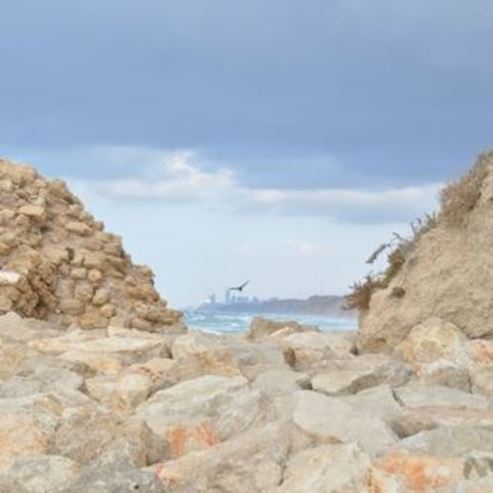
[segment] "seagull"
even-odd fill
[[[237,291],[241,293],[244,289],[250,282],[249,280],[238,287],[232,287],[227,290],[232,291]]]

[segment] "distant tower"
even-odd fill
[[[227,288],[225,294],[225,304],[228,305],[231,303],[231,293],[229,288]]]

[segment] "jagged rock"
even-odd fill
[[[337,399],[328,397],[311,391],[300,391],[295,394],[296,406],[293,415],[293,422],[306,433],[322,443],[348,443],[357,442],[363,450],[372,456],[390,447],[396,443],[396,437],[390,429],[382,420],[360,413],[351,406]]]
[[[474,452],[493,452],[493,428],[488,426],[466,426],[442,427],[427,431],[424,431],[405,439],[400,442],[401,447],[415,453],[432,455],[442,457],[462,457]]]
[[[461,409],[474,409],[483,410],[488,408],[488,400],[483,397],[445,387],[435,387],[419,385],[411,385],[394,390],[398,401],[404,406],[408,408],[415,408],[432,406],[437,407],[445,407]]]
[[[387,384],[393,387],[398,387],[404,385],[409,382],[413,374],[410,368],[393,358],[383,355],[373,355],[369,354],[354,358],[349,358],[340,360],[335,359],[324,365],[329,368],[317,374],[312,380],[312,387],[316,390],[324,393],[328,395],[336,395],[353,394],[372,387]]]
[[[207,448],[246,430],[261,420],[263,416],[259,391],[249,389],[246,378],[240,377],[206,376],[181,383],[157,393],[137,408],[136,416],[145,421],[155,433],[169,441],[173,456],[178,457],[196,449]]]
[[[326,445],[301,451],[289,460],[286,466],[283,483],[276,491],[287,493],[334,493],[338,492],[359,493],[366,490],[368,483],[368,472],[371,464],[369,457],[354,445]]]
[[[277,321],[266,319],[262,317],[254,317],[246,334],[247,339],[254,341],[272,336],[281,331],[283,336],[295,333],[312,332],[319,332],[318,327],[312,326],[302,325],[294,321]]]
[[[121,238],[103,231],[103,225],[85,211],[80,201],[70,193],[63,182],[46,180],[33,169],[0,159],[0,182],[2,186],[0,199],[0,312],[14,311],[23,316],[47,320],[66,327],[73,325],[89,329],[107,326],[114,322],[150,331],[179,324],[181,314],[168,308],[153,286],[153,275],[149,268],[134,265],[123,249]]]
[[[267,396],[272,397],[291,394],[302,389],[308,389],[310,386],[310,380],[308,375],[290,370],[277,369],[272,369],[259,374],[253,382],[252,387],[259,390]]]
[[[63,493],[132,493],[136,492],[141,493],[164,493],[167,491],[155,474],[150,471],[134,468],[130,464],[123,462],[117,462],[105,466],[94,465],[84,471],[76,483],[67,488]]]
[[[343,334],[331,333],[304,332],[302,333],[296,333],[282,338],[281,343],[284,353],[286,361],[294,368],[302,370],[308,367],[318,365],[322,365],[328,361],[334,359],[353,358],[351,352],[353,348],[352,342]]]
[[[57,454],[71,459],[80,464],[88,465],[97,461],[101,463],[110,463],[123,460],[137,468],[145,467],[154,463],[164,460],[169,457],[169,451],[168,444],[154,433],[145,423],[139,420],[120,420],[116,417],[108,414],[103,415],[96,411],[83,408],[73,412],[65,418],[63,422],[56,431],[50,448]]]
[[[11,493],[20,491],[28,493],[60,493],[64,491],[70,491],[80,475],[80,466],[75,462],[69,459],[63,457],[51,455],[31,455],[15,461],[12,466],[0,474],[0,492],[2,487],[10,488]]]
[[[0,470],[10,467],[16,459],[31,455],[48,453],[51,440],[62,417],[63,409],[59,400],[49,394],[34,394],[28,396],[0,399]]]
[[[493,410],[488,410],[464,409],[456,407],[432,406],[425,406],[416,408],[405,408],[401,412],[392,422],[392,427],[399,437],[404,438],[421,433],[419,432],[435,429],[441,427],[464,426],[478,426],[493,427]]]
[[[422,367],[441,360],[458,362],[465,359],[464,345],[466,338],[458,328],[454,324],[446,322],[437,318],[432,318],[418,325],[412,329],[406,339],[395,348],[394,353],[403,360],[413,365],[419,371]]]
[[[437,457],[430,455],[417,455],[404,451],[394,451],[379,459],[374,463],[371,475],[369,491],[382,492],[411,493],[417,492],[444,493],[449,492],[451,487],[463,478],[463,470],[464,462],[461,458]]]
[[[389,385],[382,385],[365,390],[353,395],[345,396],[340,398],[341,401],[353,407],[353,409],[364,414],[381,419],[387,423],[390,424],[399,419],[402,413],[402,408],[398,403]]]
[[[124,337],[107,337],[104,333],[100,334],[91,332],[78,332],[70,332],[59,337],[35,340],[28,343],[29,347],[46,354],[79,353],[105,354],[118,360],[125,365],[142,362],[144,362],[155,357],[168,356],[169,350],[166,340],[158,336]]]
[[[295,453],[311,444],[310,440],[293,426],[279,420],[206,450],[191,453],[177,460],[157,465],[153,469],[166,487],[166,491],[175,492],[193,491],[197,493],[207,493],[213,491],[220,491],[226,493],[275,492],[283,477],[283,468],[291,452]]]

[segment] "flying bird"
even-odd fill
[[[251,282],[249,281],[248,281],[237,287],[233,287],[229,288],[229,291],[234,291],[243,292],[244,288]]]

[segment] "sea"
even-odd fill
[[[251,314],[229,313],[217,312],[185,311],[185,321],[189,328],[217,334],[236,334],[246,331],[255,315]],[[261,317],[279,321],[289,321],[294,320],[301,324],[312,325],[317,326],[321,331],[348,330],[357,330],[357,319],[349,319],[331,318],[322,316],[302,315],[288,314],[262,313]]]

